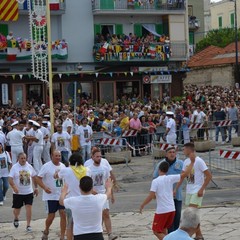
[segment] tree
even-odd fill
[[[225,47],[231,43],[235,41],[235,29],[233,28],[222,28],[224,29],[220,29],[210,30],[204,38],[196,44],[196,52],[198,52],[202,50],[211,45],[219,47]],[[238,40],[240,36],[240,31],[238,29]]]

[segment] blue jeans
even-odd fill
[[[182,205],[182,201],[181,201],[174,199],[175,209],[176,209],[175,211],[175,215],[173,223],[171,228],[168,229],[168,233],[172,232],[178,229],[180,224],[181,215]]]
[[[232,128],[235,128],[236,132],[238,132],[238,121],[236,120],[237,121],[232,121],[231,126],[230,125],[228,129],[229,135],[229,139],[227,140],[231,141],[232,137],[231,135],[232,133]]]
[[[1,177],[0,180],[0,202],[2,202],[4,197],[6,196],[6,193],[9,187],[8,178],[9,177]]]
[[[225,141],[226,140],[225,135],[225,131],[224,127],[221,127],[217,126],[216,129],[216,139],[214,140],[218,141],[219,133],[220,132],[221,132],[222,140],[223,141]]]
[[[84,146],[80,146],[82,147],[81,152],[82,157],[84,164],[89,158],[90,160],[91,149],[91,145],[82,145]]]
[[[61,151],[61,159],[62,163],[64,163],[67,167],[69,164],[69,160],[68,162],[69,156],[69,151]]]

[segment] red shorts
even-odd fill
[[[153,222],[152,229],[154,232],[161,233],[165,233],[166,229],[170,228],[172,226],[175,215],[175,210],[174,212],[170,212],[161,214],[155,214]]]

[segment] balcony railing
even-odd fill
[[[93,0],[92,3],[92,7],[93,11],[109,11],[116,10],[143,11],[159,11],[163,10],[164,11],[179,10],[183,10],[185,9],[184,0],[183,3],[176,3],[179,1],[169,0],[140,0],[114,0],[116,1],[110,0]]]
[[[182,42],[178,42],[162,43],[158,42],[150,43],[147,47],[144,43],[142,44],[133,44],[125,45],[123,44],[111,45],[106,42],[104,43],[98,43],[94,45],[93,50],[94,61],[105,62],[103,61],[112,62],[126,62],[130,61],[134,62],[139,61],[162,61],[160,62],[175,60],[182,60],[186,58],[186,43]]]
[[[197,17],[190,17],[189,20],[189,29],[191,30],[195,30],[195,31],[199,29],[200,27],[200,20],[198,19],[195,18]]]
[[[0,41],[0,60],[8,61],[27,60],[32,58],[31,46],[31,42],[30,41],[25,39],[23,40],[20,38],[9,40],[4,39],[3,34]],[[64,41],[66,40],[57,40],[54,42],[52,42],[52,58],[55,59],[63,60],[68,58],[68,44]],[[38,47],[42,48],[43,52],[47,52],[46,45],[40,42]]]
[[[65,1],[67,0],[59,0],[59,1],[53,4],[50,3],[50,7],[51,13],[58,12],[56,11],[65,12],[66,7],[66,3]],[[21,13],[25,13],[23,12],[28,11],[28,5],[27,0],[25,0],[25,2],[24,3],[20,3],[18,4],[20,12]]]

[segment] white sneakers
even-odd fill
[[[3,201],[1,201],[0,204],[0,206],[3,206]]]

